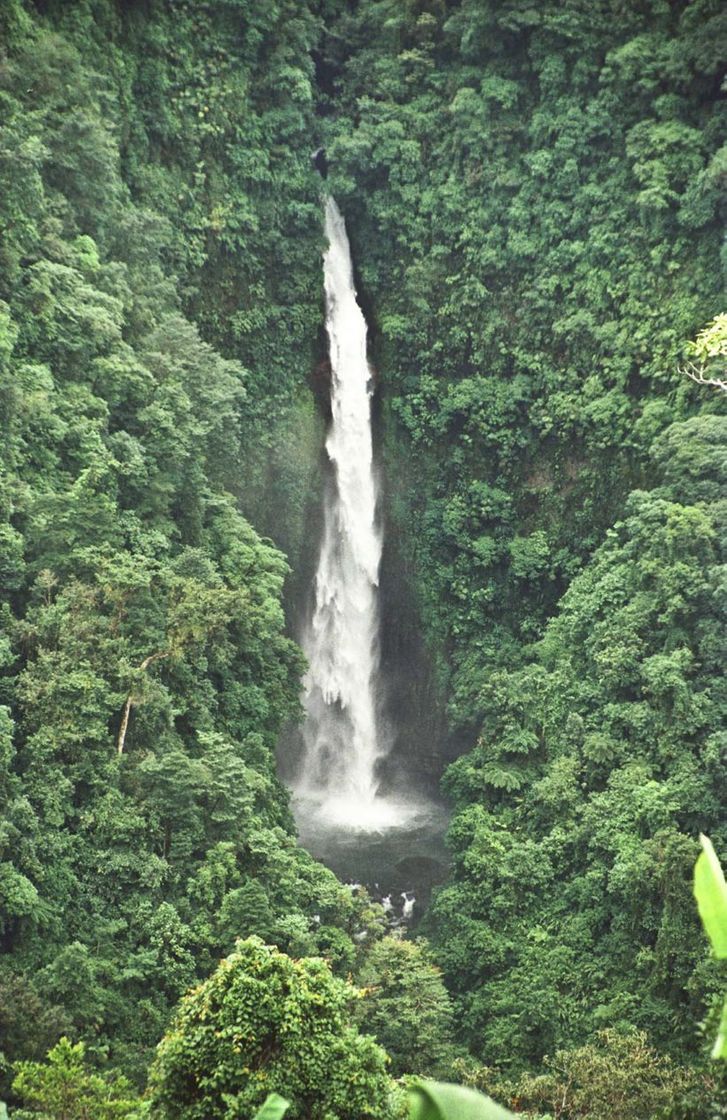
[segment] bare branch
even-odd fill
[[[727,380],[716,378],[708,378],[704,376],[704,368],[696,366],[691,362],[689,366],[679,369],[680,373],[688,377],[697,384],[710,386],[718,388],[722,391],[727,393]]]

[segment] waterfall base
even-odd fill
[[[343,880],[353,885],[366,887],[370,895],[385,906],[403,909],[405,922],[415,922],[423,914],[434,886],[445,880],[449,860],[443,838],[450,816],[445,806],[422,800],[412,803],[392,797],[377,798],[372,805],[348,804],[332,799],[328,804],[311,798],[294,797],[293,805],[302,845]]]
[[[393,797],[379,797],[372,799],[362,799],[354,794],[333,795],[326,791],[326,796],[318,797],[314,795],[294,794],[293,803],[294,813],[302,828],[315,825],[315,829],[320,832],[334,830],[338,833],[380,833],[408,829],[417,817],[427,816],[428,808]]]

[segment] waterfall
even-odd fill
[[[326,321],[331,367],[331,423],[325,446],[332,468],[332,478],[325,502],[322,540],[315,581],[315,604],[301,641],[309,666],[305,681],[304,757],[296,791],[299,800],[314,801],[319,819],[354,829],[374,828],[401,820],[400,808],[378,795],[377,764],[390,747],[377,719],[377,690],[379,667],[378,580],[383,538],[376,517],[377,491],[373,457],[371,422],[371,374],[366,353],[367,327],[356,298],[350,251],[344,220],[332,198],[325,199],[325,230],[329,245],[324,255]]]

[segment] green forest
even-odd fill
[[[719,1120],[727,1115],[727,1070],[712,1054],[724,997],[727,932],[714,934],[692,887],[702,832],[725,864],[727,520],[727,11],[719,0],[0,0],[0,1100],[13,1120],[251,1120],[268,1099],[267,1118],[300,1120],[476,1120]],[[367,890],[352,890],[299,844],[288,790],[276,771],[276,749],[286,729],[300,722],[304,660],[291,623],[311,572],[326,423],[322,192],[332,193],[346,218],[376,381],[375,435],[384,477],[382,517],[396,550],[402,626],[420,634],[426,685],[449,744],[441,747],[441,788],[450,810],[448,873],[415,930],[402,936]],[[439,1107],[435,1082],[458,1086]],[[311,155],[325,149],[325,182]]]

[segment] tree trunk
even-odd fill
[[[124,708],[121,722],[117,739],[117,754],[122,756],[124,749],[125,741],[128,729],[131,712],[135,702],[134,694],[132,689],[127,698]],[[138,668],[138,671],[144,671],[154,662],[170,655],[170,650],[156,652],[144,659]]]

